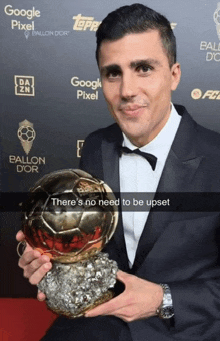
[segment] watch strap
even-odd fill
[[[163,300],[161,306],[157,309],[156,313],[160,318],[164,319],[168,319],[174,316],[174,312],[172,298],[171,292],[170,288],[168,284],[160,284],[163,290]]]

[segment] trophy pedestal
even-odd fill
[[[54,262],[52,268],[45,276],[38,285],[39,290],[43,292],[47,297],[46,301],[48,308],[59,314],[65,315],[70,318],[80,317],[88,310],[111,299],[113,297],[113,293],[108,289],[113,288],[116,281],[116,276],[118,268],[116,262],[108,259],[108,254],[100,252],[98,254],[85,260],[75,263],[66,264]]]

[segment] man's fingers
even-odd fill
[[[24,234],[20,229],[16,235],[16,240],[19,242],[24,240],[25,239],[25,235]]]
[[[112,310],[113,310],[112,305],[109,306],[108,304],[109,302],[102,304],[99,306],[85,313],[85,317],[94,317],[100,315],[109,315]]]
[[[32,262],[34,260],[40,258],[41,255],[39,251],[33,250],[28,244],[27,246],[24,253],[20,259],[19,260],[18,265],[22,268],[23,268],[28,264]],[[47,257],[46,261],[49,261],[49,257],[45,256],[46,257]]]
[[[121,309],[126,303],[126,299],[122,293],[118,296],[103,304],[102,304],[95,308],[89,311],[84,315],[87,317],[91,317],[101,315],[110,315],[116,311]]]
[[[108,302],[101,305],[89,311],[84,315],[87,317],[92,317],[100,315],[114,315],[120,317],[123,312],[125,306],[129,306],[132,302],[132,298],[130,296],[128,288],[133,285],[132,284],[132,283],[134,276],[130,275],[120,270],[117,273],[117,279],[125,284],[125,291],[118,296],[114,298]]]
[[[33,259],[33,261],[25,266],[24,267],[24,275],[29,278],[30,276],[31,275],[43,265],[50,264],[50,261],[48,256],[42,255],[44,256],[38,257],[40,258]]]
[[[39,290],[38,289],[37,299],[40,301],[44,301],[46,299],[46,295],[42,292]]]
[[[129,279],[130,277],[131,279],[131,275],[126,273],[126,272],[121,271],[123,270],[118,270],[117,274],[117,278],[116,276],[117,280],[118,280],[124,283],[125,284]]]
[[[34,249],[25,241],[25,237],[24,233],[20,230],[20,232],[19,230],[16,236],[16,240],[19,242],[17,250],[18,254],[19,256],[21,251],[23,254],[32,250]],[[24,241],[24,244],[23,249],[19,247],[21,246],[19,244]],[[24,247],[26,245],[25,249],[24,251]]]
[[[113,314],[118,310],[119,310],[124,307],[125,304],[127,304],[126,299],[127,301],[127,296],[124,294],[125,290],[123,293],[107,302],[103,304],[102,304],[95,308],[89,311],[84,315],[87,317],[92,317],[100,315],[109,315]],[[132,276],[120,270],[117,273],[117,279],[122,282],[126,285]]]
[[[29,278],[29,282],[34,285],[37,285],[50,269],[51,269],[52,265],[50,262],[44,264],[40,267],[34,272],[32,274]]]
[[[38,284],[48,271],[51,269],[52,265],[50,261],[50,258],[46,255],[41,255],[40,252],[31,248],[31,251],[27,252],[24,253],[20,259],[18,265],[24,270],[23,273],[24,277],[28,278],[30,283],[34,285]]]
[[[41,255],[40,251],[35,250],[27,243],[24,251],[22,255],[19,260],[18,265],[24,270],[23,273],[24,277],[28,278],[30,283],[34,285],[37,285],[45,275],[52,267],[52,263],[50,262],[50,258],[46,255]],[[16,236],[17,241],[20,242],[24,241],[25,239],[24,233],[22,231],[18,231],[17,235]],[[45,294],[40,291],[38,291],[38,293],[37,297],[39,301],[44,301],[46,298]]]

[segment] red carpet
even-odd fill
[[[39,341],[49,327],[57,317],[57,315],[48,310],[44,302],[40,302],[36,299],[0,298],[0,341]]]

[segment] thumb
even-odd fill
[[[25,244],[24,245],[22,253],[23,252],[25,248],[25,252],[27,252],[33,250],[33,249],[25,240],[25,236],[24,234],[20,229],[16,235],[16,240],[19,242],[25,241],[27,243]],[[19,243],[18,246],[19,248]]]
[[[116,276],[117,280],[118,280],[124,283],[124,284],[126,283],[128,279],[131,275],[121,270],[118,270],[117,274],[117,278]]]
[[[38,289],[37,299],[40,301],[44,301],[46,299],[46,295],[42,292],[39,290]]]
[[[22,232],[20,229],[16,235],[16,240],[20,242],[21,241],[25,240],[25,236],[23,232]]]

